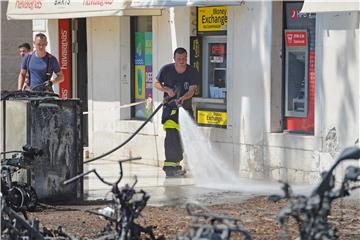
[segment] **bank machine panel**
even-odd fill
[[[307,117],[308,105],[308,37],[307,30],[285,30],[285,43],[286,47],[285,68],[285,113],[286,117]]]

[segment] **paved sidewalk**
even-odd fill
[[[227,203],[238,203],[257,195],[267,195],[275,193],[281,193],[281,185],[275,182],[247,180],[239,180],[239,184],[228,186],[196,186],[190,176],[183,178],[166,178],[164,173],[160,167],[145,165],[138,162],[127,162],[122,164],[124,175],[120,185],[121,187],[126,183],[133,183],[135,174],[139,180],[136,186],[137,190],[144,189],[151,197],[148,204],[154,206],[182,205],[189,201],[197,201],[207,205]],[[84,172],[96,168],[98,173],[108,181],[113,182],[119,175],[119,167],[117,161],[104,159],[84,165]],[[84,191],[86,200],[92,200],[103,199],[111,188],[99,181],[95,175],[92,173],[84,178]],[[309,192],[312,186],[299,186],[294,188],[303,193]]]

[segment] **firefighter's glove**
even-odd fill
[[[49,88],[51,88],[53,84],[51,80],[48,80],[44,82],[44,87]]]
[[[183,97],[179,97],[181,98],[176,99],[176,103],[177,107],[181,107],[182,106],[184,102],[184,98]]]

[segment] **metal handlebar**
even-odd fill
[[[332,226],[328,223],[328,217],[331,211],[331,204],[333,200],[350,195],[350,191],[360,188],[360,186],[350,186],[350,182],[355,182],[360,181],[360,167],[351,166],[347,167],[343,180],[339,189],[335,191],[335,178],[333,172],[341,161],[360,159],[360,149],[357,147],[352,147],[344,150],[339,156],[329,171],[322,173],[322,180],[315,189],[314,189],[309,197],[301,195],[295,195],[288,183],[284,182],[282,189],[285,195],[271,195],[268,200],[277,201],[281,199],[288,199],[288,205],[281,210],[278,215],[278,220],[283,227],[291,215],[297,222],[299,227],[299,232],[301,239],[315,239],[315,234],[319,240],[319,236],[324,237],[327,239],[337,239],[336,228]]]
[[[84,173],[79,174],[73,177],[62,182],[63,185],[66,185],[75,181],[93,172],[97,176],[100,181],[107,185],[112,186],[115,184],[116,185],[120,182],[123,176],[123,174],[122,163],[125,162],[143,159],[140,157],[133,157],[135,158],[131,158],[123,160],[118,161],[120,169],[120,175],[118,179],[113,183],[107,181],[102,177],[101,177],[95,169],[90,170]]]

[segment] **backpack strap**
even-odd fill
[[[26,71],[27,69],[27,75],[29,71],[29,68],[30,60],[32,56],[32,52],[27,54],[30,56],[28,57],[26,67],[27,67]]]
[[[30,86],[30,81],[29,66],[32,55],[32,52],[30,52],[29,54],[28,52],[28,57],[26,65],[26,73],[25,77],[26,75],[25,80],[27,77],[28,82],[25,82],[26,86],[27,84],[29,88]]]
[[[52,75],[52,67],[51,62],[52,64],[51,58],[52,60],[52,55],[49,53],[47,53],[48,59],[48,66],[46,76],[47,74],[47,80],[50,80]]]

